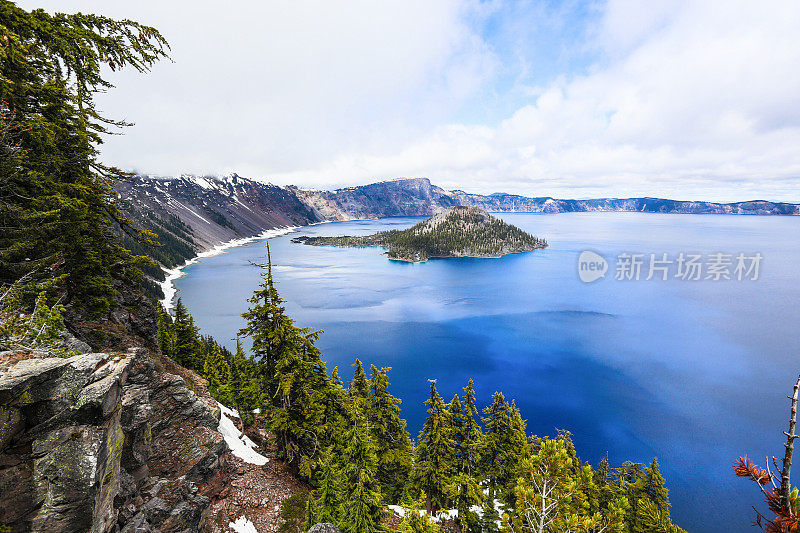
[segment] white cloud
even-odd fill
[[[233,2],[224,7],[209,2],[77,2],[47,2],[63,10],[101,11],[114,16],[128,16],[160,27],[173,44],[175,64],[160,64],[151,76],[121,75],[118,89],[101,100],[111,115],[137,121],[137,127],[108,143],[105,154],[113,162],[161,173],[234,171],[279,182],[317,187],[361,183],[391,177],[424,175],[445,186],[485,192],[503,191],[566,197],[649,195],[735,201],[755,197],[800,201],[800,52],[795,32],[800,25],[800,4],[796,0],[744,1],[608,0],[586,31],[590,40],[574,44],[597,58],[584,72],[554,72],[543,86],[495,94],[498,71],[510,69],[512,59],[499,56],[492,40],[511,37],[482,34],[479,27],[488,13],[503,12],[503,3],[427,2]],[[481,105],[481,97],[516,99],[527,93],[505,120],[489,125],[464,124],[465,106]],[[523,57],[519,68],[530,68]]]

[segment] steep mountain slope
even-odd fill
[[[131,181],[119,183],[117,190],[124,210],[130,217],[143,222],[143,227],[151,227],[154,218],[162,224],[161,232],[166,231],[182,242],[189,242],[186,235],[190,235],[196,248],[206,248],[233,239],[258,235],[266,229],[290,226],[299,226],[320,221],[319,217],[300,200],[292,190],[246,179],[235,175],[218,178],[184,176],[173,178],[158,178],[138,176]],[[185,226],[177,230],[162,222],[171,222],[175,217]]]

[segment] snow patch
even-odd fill
[[[231,522],[227,525],[230,529],[237,533],[258,533],[258,532],[253,523],[243,515],[238,518],[235,522]]]
[[[235,411],[228,408],[217,402],[221,412],[218,430],[223,436],[226,442],[231,449],[233,454],[245,461],[245,462],[261,466],[267,463],[269,459],[253,450],[257,446],[246,436],[242,435],[236,426],[230,418]]]
[[[186,261],[183,265],[170,269],[163,268],[166,276],[164,281],[160,284],[165,298],[161,302],[165,309],[168,311],[172,309],[177,291],[174,281],[184,276],[183,269],[187,266],[198,263],[201,259],[218,255],[225,253],[228,249],[244,245],[253,242],[283,235],[294,231],[297,227],[286,226],[288,227],[267,230],[259,235],[251,237],[236,239],[222,243],[210,249],[200,253],[193,258]]]

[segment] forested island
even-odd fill
[[[303,237],[294,238],[292,242],[318,246],[362,247],[380,246],[386,248],[388,259],[422,263],[432,257],[473,257],[494,258],[513,253],[526,252],[546,247],[548,242],[492,216],[483,209],[469,206],[455,206],[433,216],[405,230],[389,230],[365,236]]]

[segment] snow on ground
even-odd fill
[[[259,240],[280,236],[294,231],[298,226],[288,226],[286,227],[267,230],[256,236],[231,240],[220,244],[210,249],[200,253],[196,256],[188,260],[182,265],[171,269],[163,268],[165,275],[165,280],[160,285],[165,296],[161,303],[167,311],[172,309],[177,290],[173,282],[184,275],[183,269],[188,266],[196,263],[202,259],[222,254],[231,248],[241,246]]]
[[[449,510],[440,510],[431,517],[431,521],[438,522],[441,520],[455,520],[458,516],[458,511],[454,508]],[[388,505],[387,508],[394,512],[402,518],[404,518],[409,509],[396,505]],[[420,515],[426,515],[428,511],[424,510],[419,510]]]
[[[458,518],[458,509],[450,509],[448,510],[441,510],[435,513],[431,518],[432,521],[437,522],[444,520],[454,520]],[[405,514],[409,511],[404,507],[396,505],[388,505],[387,508],[397,514],[401,518],[405,518]],[[494,505],[499,517],[502,516],[505,511],[502,504],[499,500],[494,500]],[[480,517],[483,517],[483,509],[479,506],[473,506],[469,509]],[[421,515],[426,515],[427,511],[423,509],[418,510]],[[500,526],[500,520],[496,523]]]
[[[218,430],[223,436],[226,442],[231,449],[233,454],[245,461],[245,462],[261,466],[268,462],[268,458],[258,453],[253,449],[257,446],[246,436],[242,435],[234,423],[228,416],[239,417],[237,412],[226,407],[218,402],[221,412]]]
[[[234,532],[239,533],[258,533],[258,532],[252,522],[243,515],[234,522],[230,522],[228,525]]]

